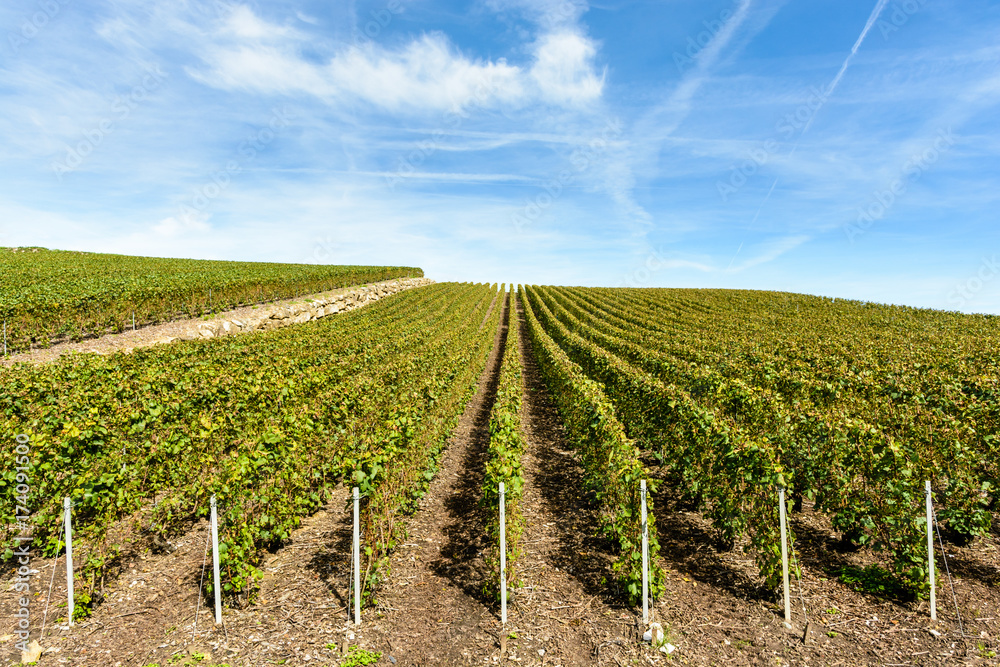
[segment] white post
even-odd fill
[[[929,480],[925,482],[926,509],[927,529],[928,559],[928,567],[930,586],[930,617],[932,621],[936,621],[936,601],[935,578],[935,566],[933,540],[933,514],[931,484]]]
[[[501,616],[502,624],[505,625],[507,620],[507,610],[506,571],[505,507],[505,483],[499,482],[499,513],[500,535],[500,571],[501,593]]]
[[[355,625],[360,625],[361,596],[360,585],[360,550],[359,527],[359,488],[354,486],[353,491],[353,525],[353,546],[354,574],[354,619]]]
[[[647,496],[646,480],[641,480],[641,519],[642,541],[642,581],[643,613],[643,625],[649,624],[649,612],[648,573],[649,569],[647,507]]]
[[[217,625],[222,623],[221,587],[220,576],[220,563],[218,533],[217,500],[213,494],[210,501],[211,507],[211,532],[213,556],[213,564],[215,607],[215,621]]]
[[[67,496],[64,500],[64,517],[65,531],[66,553],[67,587],[68,597],[68,625],[72,627],[74,624],[74,609],[75,611],[73,572],[72,547],[71,506],[71,500]]]
[[[779,504],[780,528],[783,580],[783,590],[785,619],[784,624],[786,628],[791,628],[791,617],[790,602],[789,579],[788,556],[786,521],[785,490],[783,487],[779,489]]]

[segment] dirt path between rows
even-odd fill
[[[524,427],[528,448],[525,459],[526,478],[522,506],[527,525],[522,541],[523,587],[511,592],[507,627],[500,626],[499,605],[481,592],[488,577],[496,576],[485,568],[482,555],[485,516],[479,504],[485,457],[489,441],[488,422],[497,382],[507,330],[501,329],[494,353],[481,380],[479,393],[470,403],[427,497],[410,523],[410,539],[393,557],[392,576],[377,608],[365,616],[375,615],[374,628],[363,628],[361,644],[400,665],[573,665],[616,664],[616,659],[635,652],[636,627],[635,614],[601,598],[610,557],[603,542],[593,537],[597,525],[595,510],[586,506],[580,483],[582,473],[562,437],[559,417],[548,398],[524,337],[518,342],[526,379]],[[503,310],[514,306],[513,295]]]
[[[477,393],[468,404],[440,464],[440,469],[418,511],[408,523],[408,541],[392,556],[391,573],[376,609],[365,615],[365,621],[374,616],[374,626],[363,628],[361,644],[393,657],[399,665],[470,664],[473,657],[489,650],[495,639],[483,631],[492,624],[493,613],[480,591],[486,574],[482,556],[482,529],[486,519],[479,505],[485,457],[489,440],[489,416],[495,399],[507,330],[505,323],[508,301],[504,298],[503,310],[493,349],[480,380]]]

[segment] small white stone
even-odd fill
[[[545,649],[540,649],[538,651],[538,655],[543,658],[546,652]]]
[[[659,623],[654,622],[650,624],[649,629],[644,633],[643,638],[644,641],[653,643],[655,647],[662,644],[664,640],[664,633],[662,627]]]
[[[669,655],[675,651],[677,647],[669,643],[668,643],[660,648],[660,651],[665,653]]]

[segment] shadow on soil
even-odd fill
[[[465,594],[489,607],[492,601],[481,590],[486,575],[481,554],[484,545],[482,528],[487,520],[487,511],[479,504],[490,438],[489,421],[498,390],[501,366],[508,332],[506,324],[510,298],[505,298],[498,337],[488,371],[488,379],[482,400],[473,417],[469,446],[461,468],[463,474],[455,484],[453,494],[443,502],[449,521],[441,528],[448,541],[441,548],[440,557],[430,564],[432,571],[439,576],[448,580]]]
[[[534,436],[537,440],[537,485],[541,490],[542,500],[551,516],[559,517],[556,549],[548,555],[549,564],[572,575],[583,587],[587,594],[599,597],[614,606],[624,606],[624,592],[616,590],[609,568],[614,559],[612,544],[599,534],[599,509],[593,501],[594,495],[586,491],[583,484],[583,472],[565,438],[561,418],[548,392],[535,359],[527,333],[527,323],[519,299],[517,305],[521,333],[520,348],[526,393],[527,419],[531,420]]]
[[[351,581],[351,558],[347,555],[351,553],[353,535],[352,516],[350,512],[344,512],[336,527],[323,536],[323,546],[317,550],[306,565],[306,569],[315,573],[324,583],[328,591],[340,605],[348,606]],[[331,500],[328,507],[335,508],[339,500]]]

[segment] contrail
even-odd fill
[[[810,116],[806,124],[796,139],[789,154],[789,159],[794,155],[802,139],[819,113],[826,101],[833,93],[870,30],[874,25],[883,10],[887,4],[889,0],[878,0],[866,24],[840,68],[838,72],[825,91],[816,109]],[[755,216],[755,220],[770,197],[777,182],[777,178],[770,190],[762,203]]]
[[[770,198],[779,180],[780,179],[776,178],[768,192],[765,198],[759,206],[755,215],[749,226],[752,227],[758,218],[764,206]],[[741,242],[740,246],[730,263],[725,272],[729,272],[737,256],[742,248],[744,242]]]
[[[742,249],[743,245],[742,241],[738,249],[731,260],[725,272],[729,272],[736,258],[739,254]]]
[[[868,33],[875,23],[889,0],[879,0],[872,12],[863,30],[854,44],[850,52],[845,59],[840,69],[832,81],[828,86],[823,98],[820,101],[820,106],[810,117],[800,136],[805,134],[808,129],[825,102],[833,93],[846,71],[851,61],[857,52]]]

